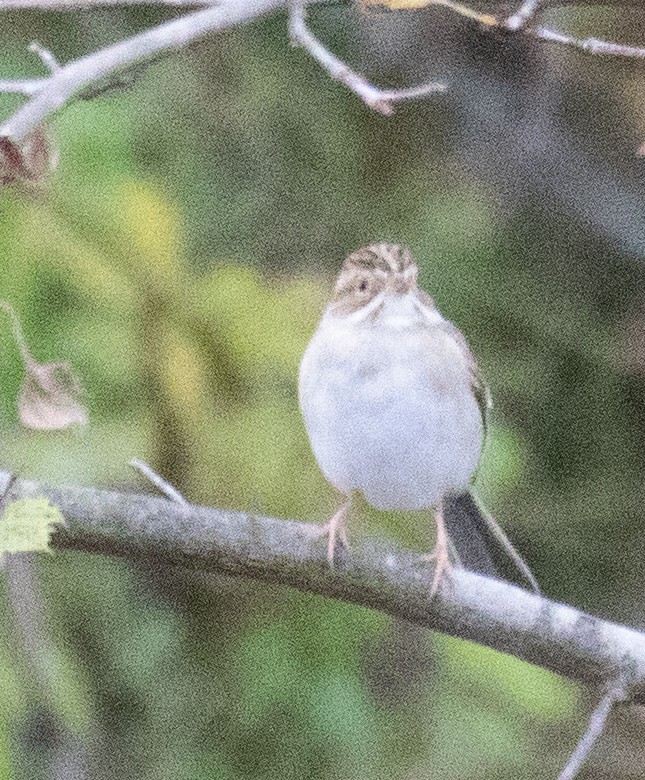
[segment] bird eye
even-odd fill
[[[363,279],[364,280],[361,280],[358,286],[359,291],[363,292],[367,290],[368,284],[367,280]]]

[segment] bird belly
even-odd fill
[[[474,475],[482,446],[483,430],[481,414],[470,385],[467,366],[458,354],[455,359],[455,345],[443,331],[437,331],[432,340],[425,330],[418,336],[413,332],[349,332],[344,340],[336,334],[318,333],[303,360],[303,374],[301,374],[301,403],[314,454],[327,479],[345,494],[356,489],[362,492],[369,503],[380,509],[412,510],[436,506],[445,492],[465,488]],[[306,373],[309,378],[305,386],[302,377]]]

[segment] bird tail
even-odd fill
[[[487,575],[510,580],[539,594],[541,593],[538,583],[525,561],[515,549],[496,521],[483,507],[470,491],[444,496],[442,508],[447,531],[460,562],[465,568]]]

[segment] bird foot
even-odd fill
[[[450,549],[448,536],[446,532],[445,523],[441,509],[437,509],[435,513],[435,518],[437,531],[435,548],[431,554],[423,556],[422,560],[428,562],[434,562],[434,573],[430,593],[432,599],[444,582],[451,579],[452,574],[454,567],[450,557]]]
[[[349,505],[345,504],[337,511],[327,523],[319,527],[313,532],[316,537],[328,536],[327,551],[327,559],[331,568],[333,568],[334,556],[337,538],[346,549],[350,549],[347,533],[346,525]]]
[[[449,552],[447,544],[441,544],[438,542],[432,552],[421,559],[426,562],[432,562],[434,565],[434,571],[430,593],[431,598],[437,593],[439,589],[446,581],[450,581],[454,570],[454,566],[450,558]]]

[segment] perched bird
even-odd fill
[[[490,515],[482,510],[470,491],[485,437],[490,396],[467,343],[458,329],[441,315],[430,296],[417,286],[418,270],[407,247],[380,242],[355,251],[345,260],[335,285],[334,294],[303,357],[299,377],[300,406],[315,457],[327,480],[348,498],[322,530],[328,534],[327,557],[332,564],[337,538],[347,547],[347,521],[352,493],[358,490],[373,507],[384,510],[433,510],[436,523],[436,545],[430,557],[436,562],[430,591],[433,595],[452,567],[451,551],[464,566],[489,574],[512,571],[517,579],[539,591],[533,575]]]

